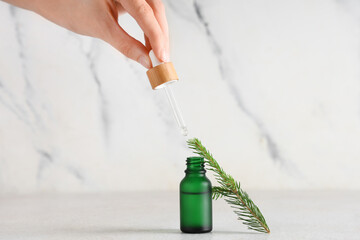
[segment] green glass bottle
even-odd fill
[[[186,161],[187,167],[185,171],[186,175],[180,184],[180,228],[182,232],[189,233],[201,233],[210,232],[212,229],[212,194],[211,190],[212,188],[210,180],[205,175],[206,171],[204,167],[204,158],[200,157],[189,157]]]

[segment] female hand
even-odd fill
[[[163,61],[169,61],[169,51],[168,28],[164,7],[161,0],[4,0],[10,3],[33,11],[41,15],[51,21],[76,33],[94,37],[101,39],[107,42],[126,56],[138,62],[147,68],[151,68],[151,63],[148,53],[150,49],[153,49],[156,56]],[[146,46],[126,33],[123,28],[117,22],[119,14],[128,12],[136,21],[144,33]]]

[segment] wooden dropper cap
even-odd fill
[[[155,55],[152,49],[149,54],[149,56],[152,62],[153,68],[152,68],[147,71],[147,75],[151,85],[152,89],[157,90],[155,89],[160,89],[163,85],[164,83],[173,82],[178,80],[178,77],[174,68],[173,64],[170,62],[160,62]]]

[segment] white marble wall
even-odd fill
[[[174,87],[191,135],[201,139],[227,171],[241,181],[245,189],[360,189],[360,5],[358,0],[315,0],[292,1],[280,0],[230,1],[202,0],[166,0],[166,5],[171,34],[171,57],[182,80]],[[186,148],[185,139],[181,136],[162,92],[152,91],[147,80],[144,68],[126,59],[110,46],[98,40],[77,35],[59,27],[30,12],[15,8],[0,1],[0,193],[13,192],[66,191],[98,191],[139,189],[152,190],[176,189],[183,174],[185,158],[191,154]],[[134,22],[126,16],[119,21],[138,38],[141,33]]]

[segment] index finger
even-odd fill
[[[165,43],[167,48],[168,54],[169,52],[169,35],[167,19],[166,17],[164,4],[163,4],[162,0],[146,0],[147,2],[153,10],[155,17],[157,20],[163,32],[165,39],[166,43]]]
[[[144,0],[118,0],[122,5],[126,11],[128,11],[131,16],[135,19],[147,37],[148,37],[152,47],[156,56],[163,61],[168,61],[168,55],[165,36],[154,14],[154,12],[147,2]]]

